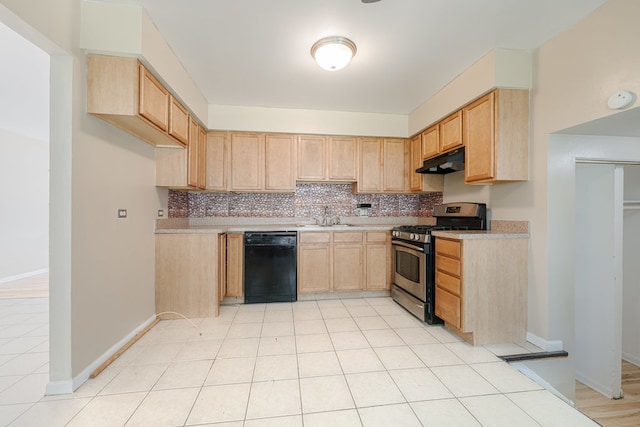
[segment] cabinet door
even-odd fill
[[[334,269],[333,274],[333,291],[359,290],[363,289],[364,257],[364,245],[360,244],[338,244],[333,246],[333,265]]]
[[[360,161],[357,188],[359,192],[380,192],[382,189],[382,143],[381,139],[375,138],[361,138],[359,141]]]
[[[461,146],[463,145],[462,120],[463,111],[461,110],[446,118],[440,122],[440,152],[445,152]]]
[[[156,147],[155,152],[156,186],[171,188],[190,189],[187,185],[187,166],[188,160],[187,153],[188,149],[182,148]]]
[[[467,182],[493,179],[495,176],[495,115],[495,109],[494,94],[493,92],[481,98],[468,106],[464,108],[465,124],[465,180]]]
[[[368,244],[366,247],[366,279],[365,289],[370,290],[380,290],[389,288],[388,273],[387,268],[388,246],[385,244]]]
[[[357,139],[353,137],[331,137],[329,140],[329,157],[328,159],[329,173],[328,179],[336,181],[356,181],[357,177]]]
[[[422,146],[422,151],[423,159],[427,159],[435,156],[440,153],[439,130],[439,126],[437,124],[426,130],[421,134]]]
[[[264,169],[264,162],[263,158],[264,144],[264,135],[255,133],[231,133],[230,152],[230,168],[231,178],[230,187],[231,191],[259,191],[263,189]]]
[[[461,328],[461,301],[460,297],[453,295],[446,291],[436,286],[436,293],[435,297],[436,299],[435,314],[443,320],[448,323],[459,329]]]
[[[226,295],[233,297],[243,297],[243,282],[244,246],[243,244],[244,234],[227,234],[227,267],[226,276],[227,280],[226,287]]]
[[[406,144],[404,139],[384,139],[383,146],[383,191],[398,192],[405,192],[405,148]]]
[[[218,276],[219,296],[219,300],[222,301],[226,295],[227,283],[226,275],[227,273],[227,235],[223,233],[219,235],[218,242]]]
[[[168,133],[175,139],[183,145],[186,146],[188,142],[189,135],[190,117],[188,111],[174,98],[170,95],[169,114],[169,120]]]
[[[326,138],[321,136],[309,136],[305,135],[299,137],[298,148],[298,163],[297,167],[298,171],[297,176],[298,180],[315,181],[323,181],[326,177]]]
[[[422,149],[422,143],[421,136],[417,135],[410,140],[410,167],[408,172],[410,189],[412,191],[423,191],[423,174],[416,173],[415,170],[421,167],[423,162]]]
[[[199,127],[196,121],[192,119],[190,120],[189,137],[189,142],[187,146],[187,185],[193,187],[198,187],[198,161],[199,139]]]
[[[331,255],[330,245],[298,245],[298,293],[319,292],[329,292],[331,288]]]
[[[147,71],[145,67],[139,64],[139,74],[140,80],[138,113],[156,126],[161,130],[166,132],[168,130],[169,112],[169,93],[152,74]]]
[[[284,191],[295,192],[295,135],[267,135],[265,141],[265,190],[276,191]]]
[[[228,136],[226,132],[207,132],[206,164],[206,189],[212,190],[223,191],[227,190],[228,155]]]
[[[206,189],[206,180],[207,176],[206,171],[206,164],[207,136],[206,132],[203,128],[199,127],[198,138],[198,156],[197,160],[198,166],[197,187],[201,189]]]

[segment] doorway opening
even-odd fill
[[[582,412],[605,425],[622,421],[629,422],[640,403],[640,336],[637,331],[640,318],[637,308],[640,297],[639,267],[637,261],[640,251],[637,237],[640,233],[640,164],[626,161],[624,165],[614,162],[581,162],[576,163],[575,218],[576,235],[575,274],[575,317],[576,405]],[[640,422],[640,414],[635,422]]]

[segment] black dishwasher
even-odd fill
[[[244,239],[244,285],[245,303],[293,302],[297,300],[297,232],[279,231],[271,232],[245,232]]]

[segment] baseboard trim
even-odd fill
[[[51,381],[47,384],[46,391],[46,395],[51,395],[68,394],[72,393],[88,380],[91,374],[115,354],[138,334],[155,321],[157,315],[153,315],[115,344],[77,375],[70,380],[56,381]]]
[[[560,340],[554,340],[552,341],[541,338],[530,332],[527,332],[526,337],[527,341],[544,350],[548,352],[558,352],[563,350],[563,342]]]
[[[613,389],[610,387],[588,378],[583,375],[579,372],[576,372],[576,380],[603,395],[611,399],[618,398],[620,396],[613,396]]]
[[[637,366],[640,366],[640,356],[630,354],[630,353],[623,352],[622,357],[622,359]]]
[[[44,268],[46,269],[41,269],[29,272],[16,275],[7,277],[0,279],[0,284],[8,283],[10,282],[19,280],[47,273],[49,272],[49,268]]]

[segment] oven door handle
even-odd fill
[[[395,245],[410,249],[424,253],[424,248],[417,246],[412,245],[401,241],[395,240],[393,242],[392,240],[392,245]]]

